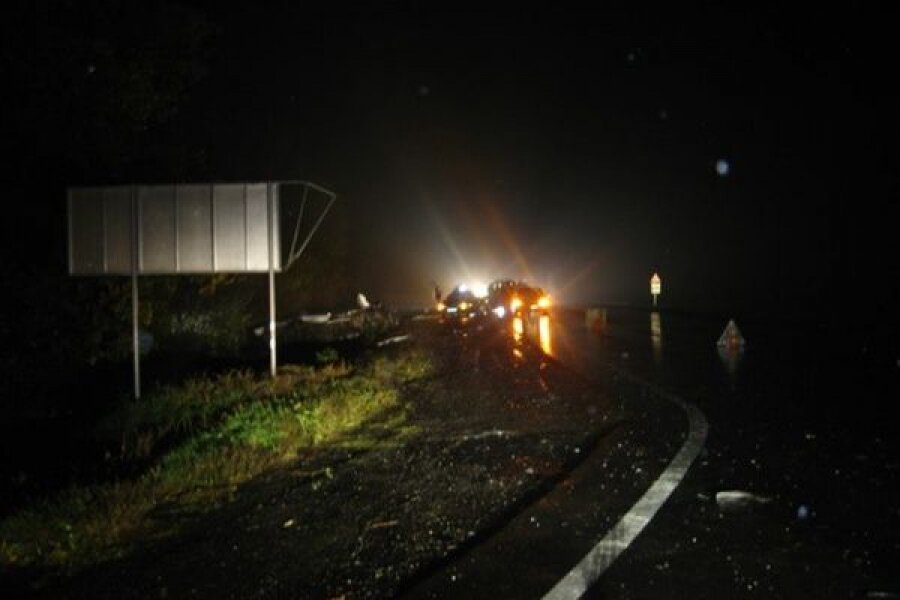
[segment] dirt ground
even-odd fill
[[[389,415],[338,443],[298,456],[295,462],[245,485],[228,504],[190,521],[178,537],[159,542],[144,541],[130,557],[38,590],[28,590],[28,595],[58,598],[368,598],[393,597],[425,579],[486,538],[540,498],[589,454],[601,431],[624,419],[623,410],[601,383],[589,384],[549,359],[531,344],[516,342],[502,329],[471,327],[455,329],[432,322],[411,322],[412,342],[432,354],[438,369],[427,380],[416,382],[403,391],[405,422],[397,428],[397,415]]]

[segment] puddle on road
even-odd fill
[[[550,356],[554,356],[554,350],[552,340],[550,315],[540,315],[536,321],[532,318],[513,317],[511,324],[511,329],[513,340],[516,344],[520,344],[527,338],[537,341],[538,345],[543,352]]]
[[[544,315],[539,318],[539,344],[542,351],[549,356],[553,356],[553,350],[551,338],[550,318],[546,315]]]
[[[650,336],[654,362],[658,364],[662,358],[662,328],[660,312],[654,311],[650,313]]]
[[[512,321],[512,328],[513,338],[516,343],[522,342],[524,335],[524,324],[522,318],[518,317],[514,317]]]

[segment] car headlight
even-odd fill
[[[550,297],[545,295],[545,296],[540,297],[538,301],[537,306],[544,309],[549,308],[551,304]]]
[[[511,312],[514,312],[522,307],[523,303],[521,299],[517,297],[513,297],[510,303],[510,308]]]
[[[467,302],[461,302],[459,305],[459,309],[462,310],[467,310],[470,306],[471,305]]]

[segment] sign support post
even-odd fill
[[[139,225],[138,204],[134,188],[132,186],[131,193],[132,231],[131,266],[132,294],[132,324],[133,346],[133,364],[134,396],[135,400],[140,400],[141,394],[140,369],[139,307],[138,274],[139,248]]]
[[[137,273],[132,273],[132,315],[133,325],[132,329],[133,339],[133,348],[134,394],[135,400],[139,400],[141,396],[140,373],[140,340],[139,335],[138,312],[139,301],[138,298],[138,284]]]
[[[274,242],[275,238],[274,231],[274,199],[273,195],[272,184],[268,182],[267,187],[268,217],[269,215],[268,232],[269,290],[269,335],[270,357],[270,371],[272,378],[276,377],[277,362],[276,357],[276,319],[275,292],[274,261]]]

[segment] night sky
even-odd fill
[[[234,181],[307,178],[335,189],[353,222],[355,269],[360,289],[395,306],[424,306],[435,280],[446,289],[462,279],[525,278],[548,289],[560,303],[617,302],[648,304],[648,279],[656,269],[663,276],[663,305],[690,310],[780,315],[832,316],[851,307],[876,316],[889,310],[898,269],[892,205],[899,189],[896,169],[897,97],[892,88],[896,57],[889,16],[849,5],[805,11],[723,9],[707,6],[692,13],[648,9],[426,9],[393,2],[337,8],[332,3],[244,3],[236,9],[199,1],[182,3],[213,26],[203,58],[203,76],[190,89],[183,106],[154,139],[201,148],[205,159],[194,170],[153,172],[151,160],[132,172],[84,167],[61,183],[105,183],[124,178]],[[34,176],[46,151],[31,146],[21,169],[6,170],[12,184]],[[22,12],[36,21],[17,34],[23,48],[54,11]],[[92,20],[79,25],[88,39],[95,28],[115,27],[114,15],[105,25]],[[16,81],[27,89],[31,75],[19,67]],[[24,215],[48,210],[23,208]]]

